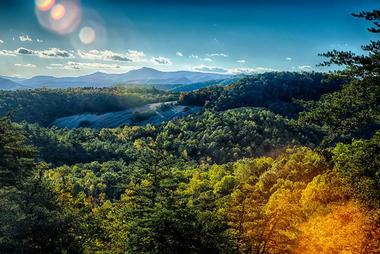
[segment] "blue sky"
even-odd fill
[[[323,70],[315,66],[323,60],[316,54],[333,49],[359,51],[361,46],[376,36],[366,31],[368,23],[353,18],[350,13],[362,10],[371,10],[380,7],[379,0],[266,0],[239,1],[215,0],[192,1],[190,0],[164,1],[142,0],[81,0],[1,0],[0,5],[0,75],[27,77],[38,75],[75,76],[101,71],[118,73],[145,66],[163,70],[190,70],[226,73],[250,73],[277,70],[299,71],[304,70]]]

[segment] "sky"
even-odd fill
[[[79,76],[99,71],[111,73],[122,73],[136,68],[149,67],[164,71],[185,70],[221,73],[258,73],[268,71],[325,71],[317,64],[324,60],[318,54],[332,49],[347,50],[360,53],[360,46],[377,36],[366,31],[369,23],[352,17],[351,13],[366,10],[379,9],[380,0],[209,0],[124,0],[0,0],[0,75],[18,77],[30,77],[38,75],[67,76]]]

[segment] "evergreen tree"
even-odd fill
[[[69,218],[62,213],[62,209],[58,204],[55,196],[49,191],[48,187],[42,180],[43,171],[46,169],[46,165],[35,163],[36,150],[32,147],[25,144],[24,137],[18,128],[13,124],[9,116],[0,119],[0,202],[0,253],[60,253],[64,250],[76,251],[70,249],[73,244],[68,233],[70,225]]]
[[[332,73],[332,78],[342,78],[350,81],[339,91],[325,95],[317,102],[312,106],[312,110],[302,114],[300,118],[301,122],[311,123],[326,127],[330,129],[330,135],[326,141],[331,141],[342,135],[353,134],[365,126],[372,124],[378,125],[377,121],[380,119],[380,40],[372,41],[369,44],[361,47],[367,54],[359,55],[352,52],[339,51],[335,50],[320,55],[329,59],[320,65],[327,66],[336,65],[344,68]],[[370,33],[379,33],[380,10],[375,10],[368,12],[362,12],[358,14],[352,14],[356,17],[365,19],[373,23],[373,27],[369,28]]]

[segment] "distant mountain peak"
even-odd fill
[[[159,71],[155,69],[150,67],[143,67],[139,69],[135,69],[138,70],[144,70],[157,71],[157,72]]]
[[[103,72],[98,71],[96,72],[95,72],[91,74],[82,76],[83,77],[89,77],[102,76],[100,77],[110,75],[112,74],[108,74]]]
[[[106,73],[98,71],[92,74],[95,75],[101,75],[106,74]]]
[[[129,71],[128,73],[127,71],[127,75],[129,73],[137,73],[152,74],[162,73],[162,72],[153,68],[147,67],[142,67],[142,68]]]

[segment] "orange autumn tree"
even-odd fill
[[[258,177],[249,178],[249,170],[244,170],[243,178],[241,172],[234,172],[235,179],[238,184],[230,196],[225,212],[230,228],[229,232],[235,237],[239,253],[276,254],[289,253],[364,253],[379,253],[379,229],[374,216],[378,210],[372,210],[360,203],[344,176],[325,160],[323,156],[308,148],[301,147],[288,150],[274,160],[268,160],[265,171]],[[256,167],[260,164],[256,163],[250,165],[252,172],[257,172]],[[263,158],[257,158],[255,162],[264,161]]]
[[[361,205],[353,201],[334,207],[331,212],[323,215],[318,215],[311,218],[306,222],[300,226],[301,233],[298,246],[295,252],[297,254],[317,254],[321,253],[328,254],[356,254],[379,253],[380,249],[379,243],[380,231],[373,223],[368,212]]]

